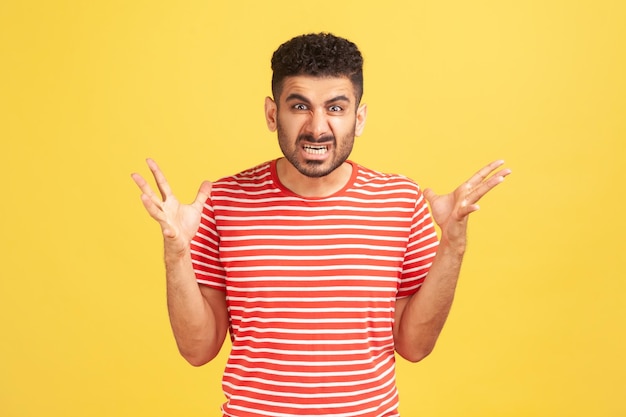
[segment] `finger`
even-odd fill
[[[154,205],[160,209],[162,208],[162,201],[154,192],[147,181],[139,174],[135,173],[131,174],[131,176],[134,181],[138,186],[144,195],[152,201]]]
[[[176,233],[175,229],[171,227],[167,220],[166,216],[163,210],[161,202],[155,203],[147,194],[142,194],[141,197],[142,202],[149,215],[160,224],[162,230],[163,236],[170,238],[176,238]]]
[[[131,173],[131,177],[133,180],[143,193],[146,193],[150,188],[147,182],[140,174],[136,173]]]
[[[164,175],[157,164],[153,159],[149,158],[146,161],[155,179],[158,188],[161,194],[162,200],[165,201],[172,193],[171,189]]]
[[[198,192],[197,196],[193,204],[195,206],[200,210],[208,199],[210,195],[212,187],[212,183],[208,181],[204,181],[201,185]]]
[[[432,204],[437,197],[437,195],[432,189],[428,188],[423,191],[424,198],[425,197],[429,204]]]
[[[159,201],[155,202],[151,197],[146,194],[142,194],[141,199],[144,207],[151,217],[161,223],[165,222],[165,216],[162,207],[162,203]]]
[[[504,164],[504,160],[496,160],[485,166],[475,173],[467,182],[473,188],[477,186],[483,182],[491,173]]]
[[[481,183],[472,189],[466,198],[469,203],[473,204],[479,201],[481,198],[498,185],[502,183],[505,179],[512,171],[509,169],[502,169],[495,174],[488,178],[487,178]]]
[[[457,209],[456,216],[458,220],[460,220],[464,219],[472,213],[477,211],[480,209],[479,205],[475,204],[463,204]]]

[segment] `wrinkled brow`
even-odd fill
[[[296,93],[291,93],[293,94],[288,95],[285,100],[288,101],[296,100],[301,101],[307,104],[311,103],[309,99],[306,97],[300,94]],[[330,99],[325,102],[326,105],[333,103],[340,102],[350,102],[350,100],[347,96],[343,95],[339,95]]]

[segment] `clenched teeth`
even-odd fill
[[[304,149],[307,153],[316,154],[322,154],[326,153],[328,149],[327,146],[320,146],[304,145]]]

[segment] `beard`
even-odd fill
[[[324,177],[330,174],[343,164],[348,158],[352,150],[355,136],[355,130],[354,128],[340,139],[338,144],[337,138],[333,135],[328,135],[315,139],[313,136],[305,134],[300,135],[296,138],[295,143],[286,135],[279,121],[277,124],[277,132],[279,145],[283,154],[290,164],[294,167],[303,175],[310,178],[319,178]],[[310,144],[321,143],[332,144],[329,152],[333,153],[326,160],[306,159],[302,159],[302,142],[312,143]]]

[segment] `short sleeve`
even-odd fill
[[[406,252],[404,258],[401,278],[397,294],[397,298],[401,298],[409,296],[417,292],[421,286],[432,264],[438,245],[438,238],[429,208],[421,190],[418,187],[418,190]]]
[[[226,286],[225,281],[225,271],[220,261],[219,252],[219,245],[220,241],[215,216],[213,205],[210,198],[204,204],[198,231],[192,240],[190,248],[191,252],[192,264],[195,274],[198,283],[209,286],[215,289],[225,291]]]

